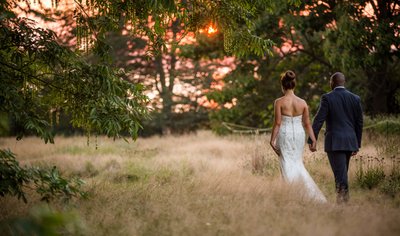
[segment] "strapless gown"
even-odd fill
[[[324,195],[320,190],[306,169],[303,162],[303,155],[305,143],[305,132],[302,123],[302,115],[293,117],[287,116],[282,116],[282,120],[277,139],[277,145],[281,152],[280,159],[280,166],[283,177],[288,183],[295,183],[293,182],[304,184],[305,194],[319,202],[325,202],[327,201]]]

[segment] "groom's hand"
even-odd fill
[[[357,155],[358,151],[353,151],[355,152],[352,152],[351,156],[353,156]]]

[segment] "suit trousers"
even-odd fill
[[[327,152],[328,158],[335,177],[336,189],[338,192],[341,191],[348,192],[348,175],[349,163],[351,156],[352,152],[350,151],[330,151],[332,152]]]

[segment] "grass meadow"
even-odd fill
[[[140,138],[135,142],[116,141],[102,137],[91,137],[87,146],[87,137],[57,137],[55,145],[47,144],[37,138],[29,137],[17,142],[14,138],[0,138],[0,148],[9,148],[14,152],[22,165],[37,165],[47,167],[57,166],[65,176],[78,176],[85,181],[84,190],[88,192],[88,199],[75,199],[67,204],[55,201],[48,205],[54,210],[71,212],[77,216],[81,225],[79,234],[86,235],[364,235],[400,235],[400,197],[398,191],[388,195],[377,185],[363,187],[360,183],[360,168],[379,168],[388,173],[398,161],[398,142],[396,138],[390,142],[382,137],[364,137],[364,145],[358,156],[351,161],[349,173],[351,201],[347,206],[335,204],[334,179],[320,139],[317,152],[312,153],[305,149],[304,160],[306,167],[323,192],[327,196],[329,203],[321,204],[311,201],[303,194],[301,186],[289,186],[281,180],[278,160],[268,145],[269,135],[245,136],[236,135],[220,137],[208,131],[201,131],[195,134],[177,136]],[[1,213],[0,222],[18,217],[25,216],[39,205],[43,205],[36,194],[32,192],[28,197],[29,202],[25,204],[14,197],[0,198]]]

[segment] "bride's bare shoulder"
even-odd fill
[[[276,99],[275,98],[274,104],[280,104],[282,101],[284,97],[282,97],[284,96],[280,97]]]
[[[306,105],[307,105],[307,102],[303,99],[297,96],[296,95],[296,98],[301,104]]]

